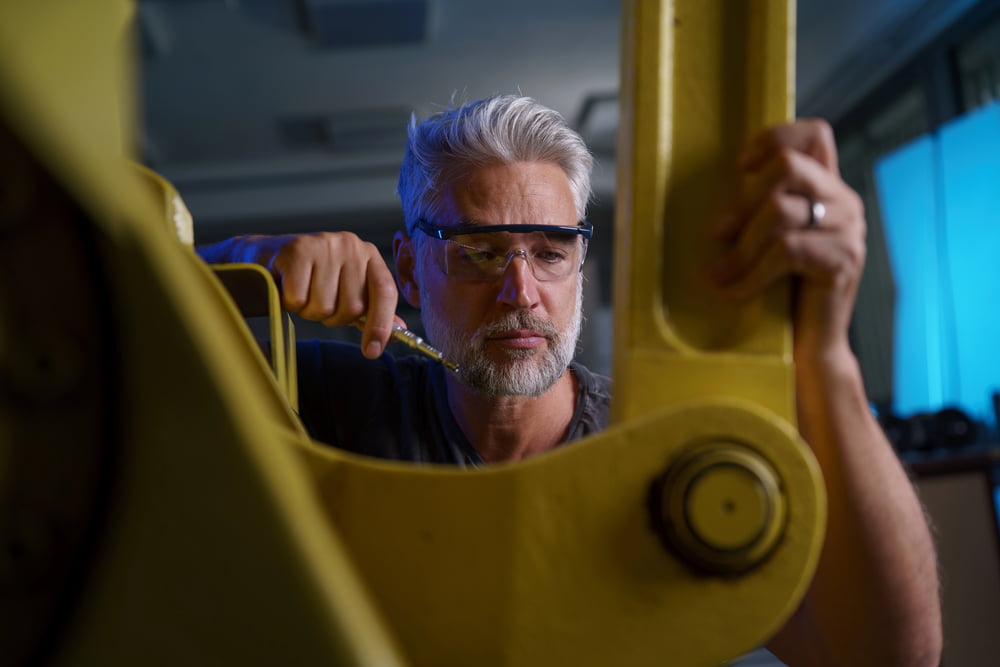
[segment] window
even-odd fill
[[[994,425],[992,393],[1000,391],[1000,225],[1000,102],[992,102],[952,121],[879,159],[874,169],[895,286],[895,353],[893,410],[901,414],[931,411],[950,405],[959,406],[977,421]]]

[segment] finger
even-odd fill
[[[285,266],[279,258],[274,263],[272,274],[278,278],[282,308],[288,312],[299,313],[305,308],[308,302],[314,264],[310,262],[296,262]]]
[[[305,319],[316,321],[324,321],[337,311],[341,278],[340,268],[336,263],[328,261],[320,261],[313,264],[313,269],[310,279],[307,301],[302,308],[299,313]]]
[[[344,264],[335,264],[332,270],[336,271],[336,278],[330,282],[331,289],[336,288],[332,292],[332,307],[327,309],[322,320],[323,324],[330,327],[337,327],[351,324],[364,314],[366,301],[363,263],[351,262]]]
[[[774,190],[740,231],[739,237],[735,239],[716,257],[706,265],[705,270],[711,279],[718,283],[725,283],[745,274],[754,263],[758,262],[775,237],[794,229],[803,227],[807,221],[809,202],[804,196]]]
[[[736,242],[746,231],[750,223],[755,221],[763,223],[767,219],[760,215],[769,210],[779,212],[784,225],[804,224],[808,219],[808,210],[805,216],[795,217],[800,206],[785,198],[790,193],[816,201],[830,199],[839,181],[838,177],[808,155],[791,150],[782,150],[772,155],[768,161],[757,169],[746,171],[738,199],[727,215],[714,222],[710,229],[711,236],[718,242],[730,244]]]
[[[366,357],[375,358],[382,353],[392,333],[393,325],[397,320],[405,329],[405,322],[395,316],[398,298],[398,294],[392,274],[379,257],[378,261],[374,260],[368,263],[366,292],[368,297],[366,317],[362,339],[362,349]]]
[[[837,172],[839,168],[834,133],[829,123],[821,119],[810,118],[797,120],[793,123],[771,127],[754,137],[740,154],[739,163],[745,168],[752,168],[765,162],[782,149],[789,149],[807,154],[828,169]]]
[[[835,230],[817,228],[813,229],[794,229],[774,238],[755,263],[743,268],[742,273],[732,275],[725,282],[717,283],[726,297],[736,300],[745,300],[759,295],[779,280],[796,274],[813,283],[833,287],[848,278],[858,275],[857,267],[863,264],[863,245],[860,249],[847,242],[846,238]]]
[[[774,240],[762,254],[759,260],[751,265],[736,267],[735,263],[731,270],[719,278],[716,283],[724,297],[737,301],[743,301],[756,297],[782,277],[793,273],[793,260],[789,245],[794,242],[788,237]]]

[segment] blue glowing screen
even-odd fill
[[[957,405],[975,418],[995,427],[991,394],[1000,390],[1000,103],[993,103],[963,116],[881,158],[875,165],[876,182],[895,285],[894,412],[903,415]]]

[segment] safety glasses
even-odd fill
[[[419,218],[416,228],[441,243],[435,245],[433,254],[441,270],[451,278],[465,282],[491,282],[502,276],[515,256],[520,256],[527,262],[535,278],[540,281],[552,281],[561,279],[581,270],[586,256],[588,242],[593,233],[593,226],[583,220],[576,226],[559,226],[538,224],[488,225],[441,227]]]

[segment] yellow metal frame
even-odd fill
[[[71,222],[86,229],[113,289],[103,296],[113,317],[101,323],[116,344],[112,374],[117,387],[116,428],[111,432],[104,493],[111,502],[100,516],[84,517],[102,528],[87,561],[74,564],[78,582],[43,636],[51,664],[86,665],[342,664],[395,665],[402,659],[337,532],[331,531],[294,444],[307,438],[232,304],[211,272],[182,244],[164,216],[164,198],[121,152],[134,137],[132,51],[122,32],[133,11],[128,1],[4,3],[0,12],[0,123],[20,141],[33,160],[84,213]],[[36,424],[3,393],[0,397],[0,466],[19,460],[14,454],[34,442],[10,439],[8,434],[37,432],[40,438],[60,424]],[[43,215],[33,219],[29,198],[4,201],[3,243],[17,243],[16,230],[46,223]],[[18,352],[18,327],[7,320],[12,312],[2,307],[0,369]],[[72,321],[45,337],[72,343],[80,338]],[[72,456],[79,434],[65,433],[60,456]],[[42,182],[25,173],[24,194],[33,195]],[[30,614],[35,608],[25,601],[20,610],[4,608],[4,612]],[[2,467],[0,481],[19,472]],[[35,201],[46,202],[53,193],[37,193]],[[3,495],[4,510],[17,499]],[[33,258],[41,273],[46,257]]]
[[[615,416],[619,422],[692,397],[736,396],[760,404],[791,423],[795,419],[786,285],[772,291],[766,299],[740,309],[722,300],[699,276],[698,268],[713,252],[705,225],[736,193],[736,155],[753,133],[769,125],[790,120],[792,109],[794,3],[783,0],[635,0],[625,3],[616,226],[615,323]]]
[[[153,196],[161,201],[164,213],[164,221],[175,234],[180,242],[193,248],[194,239],[193,219],[181,197],[172,184],[156,172],[141,164],[136,163],[132,165],[153,191]]]
[[[127,463],[115,478],[114,506],[55,660],[66,664],[335,663],[449,665],[575,664],[715,664],[758,645],[779,627],[803,596],[817,558],[823,527],[823,497],[815,463],[795,433],[783,295],[732,318],[698,306],[705,296],[687,280],[693,267],[678,245],[697,242],[673,222],[703,219],[714,191],[695,187],[696,176],[714,179],[745,132],[772,118],[771,94],[787,112],[789,2],[628,2],[622,125],[636,128],[623,147],[619,263],[633,266],[634,274],[618,274],[615,426],[599,436],[519,464],[473,472],[398,464],[349,455],[309,441],[215,277],[163,225],[163,205],[117,151],[122,127],[129,146],[131,90],[119,40],[126,4],[63,2],[7,3],[0,18],[1,119],[87,213],[100,239],[109,275],[123,276],[110,296],[120,339],[121,433]],[[714,143],[712,122],[694,132],[701,110],[744,129]],[[742,35],[741,20],[752,26],[737,55],[710,60],[725,37]],[[695,560],[675,532],[693,536],[714,549]],[[733,543],[743,552],[735,565],[717,557]],[[735,103],[727,96],[733,78],[747,79]],[[744,55],[751,64],[737,76],[724,71]],[[749,92],[762,82],[770,92],[759,100]],[[760,523],[760,531],[741,528],[747,520]]]
[[[282,311],[278,290],[269,272],[259,264],[213,264],[211,268],[234,301],[236,307],[243,318],[266,317],[268,322],[269,343],[268,356],[273,373],[286,399],[294,411],[298,413],[298,390],[297,367],[294,325],[290,316]]]

